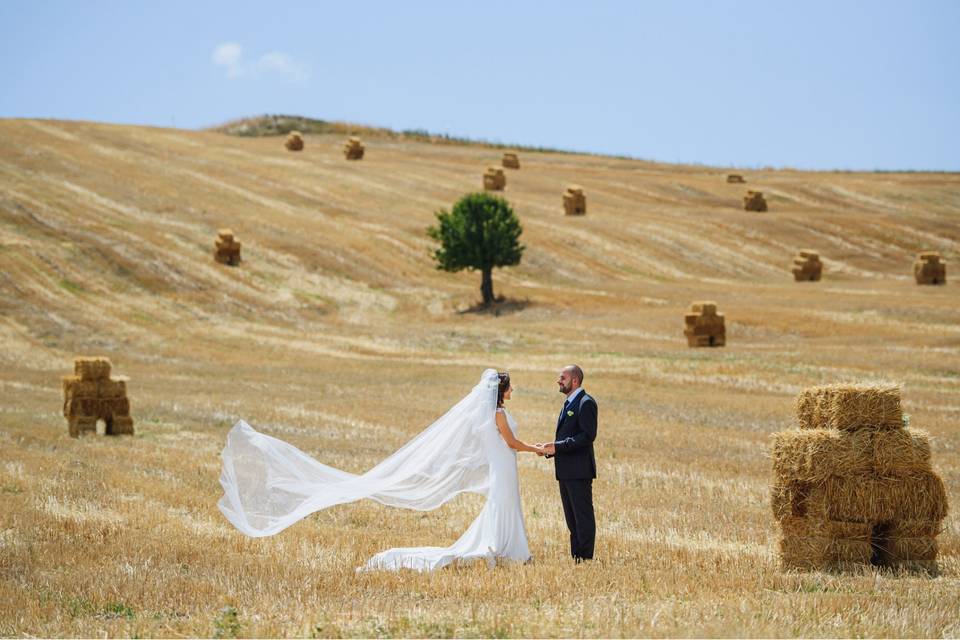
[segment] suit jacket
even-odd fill
[[[574,401],[572,406],[568,406],[561,413],[558,419],[555,442],[555,453],[554,457],[556,480],[594,479],[598,476],[593,445],[597,434],[598,410],[597,401],[584,390]]]

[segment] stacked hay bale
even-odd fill
[[[364,156],[365,148],[360,139],[356,137],[349,137],[347,141],[344,143],[343,148],[344,155],[347,160],[361,160]]]
[[[942,261],[939,253],[935,252],[922,252],[914,263],[914,273],[917,284],[924,285],[941,285],[946,284],[946,263]]]
[[[74,375],[62,378],[62,387],[64,395],[63,413],[68,422],[69,435],[75,438],[86,432],[96,432],[97,420],[104,420],[106,435],[133,434],[133,422],[130,416],[130,406],[126,390],[127,377],[110,378],[111,364],[109,359],[101,357],[77,357],[74,366],[75,370]]]
[[[767,212],[767,204],[762,192],[750,190],[748,190],[747,194],[743,199],[743,207],[747,211]]]
[[[716,347],[725,345],[725,318],[724,314],[717,313],[717,306],[715,302],[706,301],[693,303],[689,312],[684,316],[685,324],[684,334],[688,341],[688,347]]]
[[[297,131],[291,131],[288,135],[285,141],[285,147],[291,151],[301,151],[304,147],[304,142],[301,133]]]
[[[784,568],[811,569],[841,568],[853,564],[908,568],[935,569],[938,535],[947,512],[947,499],[942,480],[933,472],[930,462],[930,445],[927,433],[905,427],[901,409],[899,388],[894,385],[829,385],[808,388],[797,397],[796,407],[799,429],[773,434],[773,465],[775,477],[771,499],[772,510],[781,527],[780,556]]]
[[[505,168],[516,169],[520,169],[520,165],[518,156],[516,153],[508,152],[504,152],[502,159],[502,166]]]
[[[506,179],[504,171],[501,168],[493,166],[489,166],[483,175],[483,188],[486,190],[499,191],[504,189],[506,184]]]
[[[728,174],[726,180],[727,183],[734,184],[742,184],[746,182],[742,175],[738,174]]]
[[[793,261],[792,272],[796,281],[820,281],[822,273],[822,263],[817,252],[810,250],[801,250]]]
[[[216,262],[232,266],[237,266],[241,261],[241,243],[235,239],[233,232],[229,229],[220,229],[215,243],[214,256]]]
[[[569,185],[566,189],[563,195],[563,203],[565,215],[585,215],[586,211],[586,200],[583,188],[578,185]]]

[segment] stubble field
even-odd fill
[[[344,161],[338,136],[307,136],[303,153],[286,152],[280,138],[238,138],[215,133],[47,121],[6,120],[0,131],[0,636],[230,636],[664,636],[669,635],[960,636],[960,541],[956,511],[947,518],[937,576],[871,570],[845,574],[780,572],[776,558],[776,526],[769,509],[769,433],[794,426],[793,397],[806,386],[837,381],[899,381],[911,425],[931,432],[934,464],[954,505],[960,500],[960,307],[954,279],[960,246],[960,175],[746,170],[747,185],[726,185],[724,169],[554,153],[523,152],[504,193],[521,219],[527,251],[520,266],[493,274],[501,313],[477,313],[479,275],[436,272],[425,231],[437,210],[480,186],[481,173],[500,153],[483,147],[371,139],[363,162]],[[523,566],[470,566],[430,574],[354,573],[367,557],[387,547],[450,544],[476,516],[483,499],[464,495],[434,513],[407,512],[363,502],[318,513],[272,538],[250,540],[235,531],[217,511],[219,456],[228,429],[238,417],[329,464],[359,473],[384,458],[468,392],[485,367],[508,369],[517,389],[510,406],[526,441],[550,439],[561,399],[554,383],[557,369],[572,361],[586,370],[585,386],[599,401],[596,562],[573,566],[551,464],[530,454],[519,456],[522,495],[534,564]],[[109,355],[116,374],[128,376],[136,436],[68,438],[59,379],[71,373],[74,355]],[[701,299],[715,300],[727,319],[727,347],[689,350],[682,335],[684,310]],[[914,256],[931,248],[949,260],[947,286],[919,287],[911,279]],[[797,249],[819,249],[826,269],[823,282],[794,283],[788,269]],[[219,227],[232,227],[244,246],[238,269],[212,263],[211,248]],[[588,215],[563,217],[560,196],[571,181],[585,186]],[[771,211],[751,214],[738,206],[747,187],[765,192]]]

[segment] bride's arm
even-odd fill
[[[510,448],[519,451],[538,452],[541,450],[517,439],[509,427],[507,421],[505,414],[501,411],[496,411],[496,424],[500,434]]]

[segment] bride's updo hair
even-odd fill
[[[504,394],[510,387],[510,375],[506,371],[498,374],[499,382],[497,406],[502,408]]]

